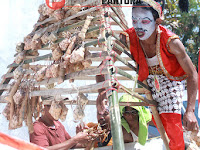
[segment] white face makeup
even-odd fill
[[[132,11],[132,18],[133,26],[135,29],[136,33],[140,40],[145,40],[149,38],[151,36],[155,29],[155,27],[156,21],[155,23],[154,18],[151,11],[149,10],[148,10],[141,8],[137,7],[139,8],[134,8]]]

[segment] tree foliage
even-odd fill
[[[179,8],[178,5],[178,1],[176,0],[166,0],[166,3],[164,12],[165,16],[165,20],[163,24],[168,28],[178,35],[179,35],[180,39],[183,43],[185,47],[186,51],[192,60],[195,66],[197,67],[198,61],[198,51],[200,47],[200,0],[190,0],[189,3],[189,11],[188,13],[184,12],[182,13]]]

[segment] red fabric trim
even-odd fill
[[[0,133],[0,143],[6,145],[7,145],[14,148],[21,150],[45,150],[45,148],[40,147],[34,144],[29,143],[18,139],[14,139],[14,138],[7,135],[3,133]]]
[[[179,80],[179,77],[183,77],[182,76],[186,74],[178,62],[175,55],[172,54],[168,51],[167,46],[167,42],[169,38],[175,35],[174,33],[162,26],[159,26],[161,31],[160,44],[160,46],[161,60],[164,66],[165,67],[161,69],[164,70],[166,69],[167,74],[165,74],[169,79],[174,80]],[[134,58],[136,62],[139,66],[139,75],[138,80],[141,81],[145,80],[148,76],[149,75],[148,66],[146,61],[145,56],[141,47],[139,43],[139,39],[136,34],[135,30],[132,26],[132,28],[126,30],[126,31],[129,35],[130,43],[130,51]],[[172,78],[174,77],[178,77],[178,78],[174,79]],[[181,78],[180,78],[180,80],[184,80]],[[171,75],[172,77],[171,79],[170,77]]]

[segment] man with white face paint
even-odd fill
[[[133,26],[135,29],[136,33],[140,40],[146,40],[152,35],[155,30],[155,27],[156,23],[151,12],[151,11],[146,10],[139,7],[134,9],[133,8],[132,14],[132,18]]]
[[[187,130],[191,131],[198,130],[199,128],[196,117],[195,117],[194,113],[197,90],[198,77],[196,70],[193,65],[188,55],[186,54],[184,46],[177,35],[172,32],[159,24],[163,21],[163,16],[162,9],[159,3],[153,0],[141,0],[133,4],[132,16],[133,27],[125,31],[129,34],[130,44],[130,51],[133,56],[139,67],[139,76],[138,80],[142,81],[146,80],[152,91],[152,98],[158,102],[157,109],[159,113],[160,117],[170,141],[169,146],[171,150],[184,150],[185,146],[183,136],[183,131],[181,119],[181,113],[183,90],[182,80],[187,79],[187,95],[188,103],[186,111],[183,117],[183,125]],[[164,0],[157,0],[160,2],[164,3]]]

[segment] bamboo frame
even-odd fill
[[[124,146],[122,138],[122,134],[121,130],[119,114],[119,105],[124,106],[146,106],[150,104],[152,108],[153,113],[156,122],[161,133],[161,135],[166,146],[169,150],[168,144],[168,140],[165,133],[162,123],[159,119],[158,113],[155,107],[151,105],[156,105],[154,101],[151,102],[152,98],[150,92],[147,93],[147,98],[144,98],[129,89],[126,88],[121,85],[120,88],[129,93],[129,94],[145,101],[146,102],[132,103],[118,103],[117,91],[112,90],[112,95],[109,96],[109,100],[110,106],[112,130],[113,142],[114,149],[119,150],[117,149],[123,150]],[[107,50],[109,53],[111,49],[111,35],[125,46],[125,51],[121,46],[116,43],[114,45],[117,49],[129,56],[128,58],[133,59],[132,55],[128,51],[127,45],[120,40],[115,33],[109,33],[106,38],[97,39],[93,41],[85,43],[85,47],[107,41],[107,46],[108,46]],[[66,94],[77,93],[76,89],[70,88],[66,89],[58,89],[39,91],[32,91],[31,96],[49,95]],[[72,73],[65,75],[65,80],[75,78],[81,78],[81,76],[99,74],[101,67],[96,69],[88,69],[81,71]],[[9,81],[11,80],[13,72],[18,65],[12,64],[7,67],[10,67],[9,71],[4,77],[1,83],[0,90],[0,94],[2,95],[3,91],[10,88]],[[115,87],[108,82],[100,82],[102,83],[85,86],[78,87],[80,92],[88,92],[92,93],[97,90],[100,86],[109,87]],[[109,15],[124,31],[127,27],[120,15],[118,8],[110,7],[113,11],[120,20],[121,22],[118,21],[114,15]],[[87,10],[76,14],[63,20],[65,22],[82,15],[97,10],[95,6],[92,8]],[[51,53],[46,55],[33,58],[36,60],[29,59],[24,61],[25,64],[30,63],[35,61],[44,60],[49,57],[52,57]],[[122,58],[118,55],[111,54],[112,57],[116,57],[118,60],[122,62],[127,66],[135,71],[137,69],[133,66],[126,60]],[[82,21],[65,27],[58,30],[59,33],[65,30],[69,30],[75,27],[81,26],[86,21]],[[49,80],[44,80],[40,82],[36,82],[35,85],[51,84],[52,83],[57,82],[57,78],[53,78]],[[118,68],[117,69],[117,73],[129,79],[133,80],[134,78],[129,74]],[[96,59],[99,55],[99,53],[95,53],[86,57],[86,59],[91,59],[98,60]],[[98,25],[88,29],[87,33],[94,31],[99,29]],[[114,68],[109,67],[110,77],[111,79],[113,74],[115,74]],[[148,91],[143,88],[141,90],[136,88],[135,91],[145,93],[143,92]],[[108,56],[108,52],[102,52],[100,56],[104,57]],[[108,71],[105,67],[101,72],[101,74],[107,74]],[[87,48],[89,49],[98,50],[102,51],[104,48]],[[89,101],[89,104],[93,105],[96,103],[93,101]],[[93,18],[93,21],[98,20],[100,16]],[[139,82],[139,83],[149,90],[145,84]],[[66,104],[73,104],[73,102],[65,101]],[[4,102],[1,99],[6,96],[1,96],[0,99],[0,102]],[[61,42],[64,39],[60,39],[55,42]],[[113,65],[112,61],[109,61],[109,65]],[[49,45],[43,45],[43,48],[47,47]],[[100,28],[104,28],[103,24]],[[36,34],[40,31],[35,31]],[[11,94],[13,96],[13,90]],[[59,22],[55,24],[62,23]],[[55,20],[49,19],[53,21]],[[13,112],[10,113],[13,114]],[[48,101],[43,101],[46,102]]]

